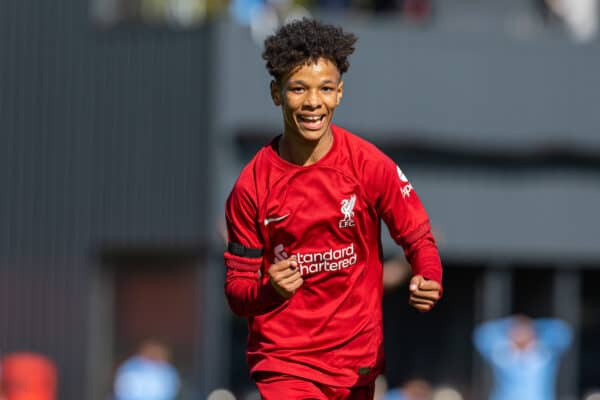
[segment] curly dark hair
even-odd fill
[[[349,67],[348,56],[352,54],[355,49],[354,45],[358,39],[354,34],[345,32],[339,27],[325,24],[309,18],[304,18],[282,26],[275,34],[268,37],[264,43],[265,48],[262,57],[267,61],[266,66],[269,72],[275,79],[279,80],[287,73],[298,66],[311,61],[316,61],[320,58],[325,58],[335,63],[341,74],[345,73]]]

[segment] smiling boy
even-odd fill
[[[266,40],[263,56],[273,79],[270,86],[272,101],[282,110],[283,133],[261,149],[243,170],[227,200],[226,211],[229,245],[224,257],[227,270],[225,292],[233,313],[248,318],[249,331],[247,357],[250,370],[263,399],[372,399],[375,379],[384,367],[381,303],[382,299],[382,252],[380,236],[381,220],[385,222],[393,239],[403,248],[412,268],[409,303],[420,312],[429,311],[441,297],[442,267],[427,215],[411,184],[398,166],[372,144],[333,124],[332,117],[343,96],[343,75],[349,67],[348,56],[352,54],[357,37],[339,28],[305,18],[284,26]]]

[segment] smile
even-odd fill
[[[325,115],[317,116],[303,116],[301,115],[297,118],[300,120],[306,122],[317,122],[321,120],[325,117]]]
[[[316,116],[314,115],[298,115],[298,120],[300,124],[304,129],[309,130],[319,130],[323,127],[324,123],[325,115]]]

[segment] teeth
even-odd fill
[[[308,117],[304,116],[306,117],[300,117],[304,120],[314,122],[318,121],[322,118],[319,116],[314,116]]]

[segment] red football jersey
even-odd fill
[[[247,357],[251,372],[267,371],[296,376],[335,386],[365,385],[381,373],[384,364],[381,305],[383,288],[382,279],[382,252],[380,236],[381,219],[385,222],[393,239],[403,247],[414,273],[441,282],[442,268],[426,212],[410,183],[397,165],[373,145],[341,128],[331,125],[334,138],[330,151],[315,164],[304,167],[287,162],[277,154],[275,141],[261,149],[241,173],[227,201],[226,212],[229,246],[225,256],[227,271],[225,290],[230,306],[236,314],[248,317],[249,331]],[[292,255],[296,257],[304,282],[290,299],[284,299],[276,293],[269,281],[267,271],[270,265]]]

